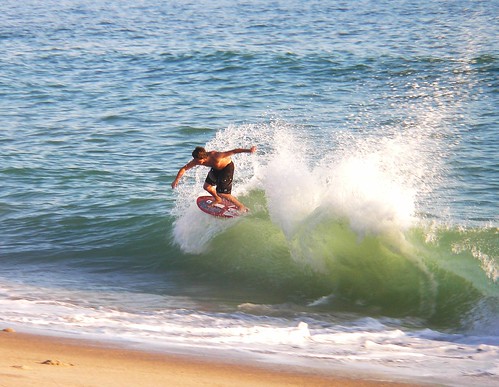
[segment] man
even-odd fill
[[[249,149],[239,148],[224,152],[212,151],[207,151],[202,147],[196,147],[192,153],[193,159],[180,169],[175,179],[171,185],[173,189],[177,187],[179,181],[186,171],[196,166],[200,165],[212,168],[206,178],[203,188],[213,196],[215,200],[214,204],[221,203],[223,198],[235,204],[240,212],[246,212],[249,210],[231,194],[233,174],[234,172],[234,164],[230,157],[239,153],[252,153],[256,152],[256,147],[254,146]]]

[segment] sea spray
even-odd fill
[[[276,130],[273,136],[273,149],[267,157],[263,171],[262,181],[263,189],[266,195],[270,215],[273,221],[280,226],[285,235],[290,236],[298,225],[318,206],[322,186],[317,185],[316,179],[310,171],[309,158],[320,157],[320,153],[316,155],[311,148],[294,136],[285,126]]]

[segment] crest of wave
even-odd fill
[[[425,147],[423,135],[389,134],[382,136],[364,136],[351,132],[340,132],[322,133],[276,120],[268,123],[231,126],[218,132],[214,138],[205,145],[207,149],[225,150],[255,145],[259,148],[256,155],[241,154],[233,157],[236,165],[233,194],[243,196],[256,189],[264,192],[270,217],[273,223],[278,225],[289,239],[311,213],[347,219],[352,227],[360,236],[370,233],[378,233],[393,229],[402,230],[412,225],[416,218],[418,200],[431,191],[435,182],[434,163],[428,156],[432,150],[420,151]],[[190,171],[179,188],[179,195],[174,213],[177,217],[174,229],[174,239],[186,252],[202,252],[212,238],[232,225],[232,221],[221,222],[217,219],[200,216],[195,204],[196,197],[204,193],[202,186],[208,170],[200,167]]]
[[[348,133],[333,133],[327,142],[324,136],[318,140],[304,135],[292,133],[286,128],[281,128],[274,133],[273,148],[266,161],[261,179],[268,203],[269,212],[273,221],[280,225],[286,236],[291,237],[297,227],[312,213],[316,216],[325,215],[348,219],[351,227],[360,235],[368,233],[379,233],[393,228],[405,229],[411,226],[416,219],[418,196],[431,190],[431,181],[425,182],[424,176],[429,176],[426,165],[413,140],[402,136],[396,136],[385,138],[360,138]]]

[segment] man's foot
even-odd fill
[[[214,207],[220,204],[223,204],[223,202],[221,198],[214,198],[214,199],[209,206],[212,207]]]

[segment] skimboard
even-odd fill
[[[241,214],[235,205],[227,200],[223,199],[223,203],[213,204],[215,199],[211,196],[199,196],[196,201],[199,208],[204,212],[213,216],[225,218],[233,218],[238,216]]]

